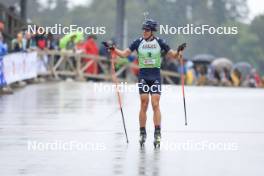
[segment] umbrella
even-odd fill
[[[228,69],[226,70],[231,71],[232,69],[233,64],[232,61],[227,58],[218,58],[214,60],[211,64],[214,69],[219,72],[220,72],[225,69]]]
[[[186,63],[186,66],[188,69],[193,68],[194,65],[192,61],[188,60]]]
[[[195,55],[192,59],[192,60],[194,63],[209,64],[215,59],[215,56],[208,54],[197,54],[199,55]]]
[[[237,69],[241,74],[242,75],[242,79],[245,80],[247,76],[251,73],[252,68],[251,64],[250,64],[247,62],[239,62],[235,64],[233,68],[233,69]]]

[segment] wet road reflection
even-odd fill
[[[123,164],[126,159],[127,146],[126,145],[122,145],[122,143],[115,143],[114,145],[114,149],[113,168],[113,175],[124,175],[124,169],[125,169]],[[118,141],[121,142],[123,134],[123,133],[120,132],[116,132],[113,140],[114,142]]]
[[[153,149],[152,154],[147,154],[146,149],[145,147],[139,149],[139,154],[138,159],[139,157],[138,168],[138,175],[141,176],[145,176],[149,175],[154,176],[159,176],[160,174],[160,168],[161,170],[160,163],[160,149]]]
[[[155,150],[153,146],[153,135],[152,112],[150,107],[148,114],[147,130],[148,136],[145,147],[141,150],[138,140],[138,114],[139,106],[138,93],[122,93],[123,106],[130,143],[126,144],[120,113],[118,106],[115,92],[94,92],[94,83],[72,83],[63,82],[59,83],[30,85],[12,95],[0,97],[0,175],[6,176],[21,175],[34,176],[61,175],[65,176],[78,175],[128,175],[151,176],[174,175],[202,176],[207,175],[250,175],[263,176],[264,146],[263,107],[264,91],[256,89],[238,89],[186,87],[186,97],[188,108],[189,126],[185,128],[182,100],[179,87],[175,86],[163,93],[161,101],[162,120],[162,144],[160,150]],[[224,145],[228,150],[211,149],[207,146]],[[230,147],[229,144],[235,145]]]

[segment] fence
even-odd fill
[[[64,77],[72,77],[77,80],[95,79],[105,81],[111,81],[110,66],[110,60],[105,57],[67,51],[44,50],[42,51],[36,51],[24,53],[17,53],[9,54],[0,59],[0,85],[2,86],[11,84],[17,81],[20,81],[37,77],[38,76],[50,76],[55,78]],[[138,66],[133,63],[130,63],[123,65],[116,71],[116,75],[121,81],[125,81],[129,82],[127,75],[131,68],[138,68]],[[179,77],[178,73],[169,71],[161,70],[161,74],[164,79],[171,84],[175,84],[172,80],[173,77]],[[97,74],[86,73],[85,70],[94,63],[95,61],[101,71]],[[83,58],[88,58],[91,60],[87,62],[83,62]]]

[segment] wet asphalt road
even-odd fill
[[[161,175],[202,176],[207,175],[226,176],[245,175],[264,176],[264,170],[264,90],[259,89],[200,87],[186,87],[186,94],[187,111],[189,126],[184,126],[184,113],[180,86],[168,86],[161,99],[162,123],[162,145],[158,151],[153,148],[153,139],[152,110],[149,106],[148,113],[147,132],[148,136],[145,148],[141,149],[138,142],[138,124],[139,96],[137,91],[122,93],[124,114],[130,142],[126,144],[122,123],[115,92],[107,91],[95,92],[95,83],[60,82],[31,85],[17,91],[12,95],[0,96],[0,176],[7,176],[23,175],[28,176],[60,176],[131,175],[144,175],[157,176]],[[109,83],[102,86],[111,86]]]

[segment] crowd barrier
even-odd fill
[[[72,77],[78,80],[95,79],[103,81],[107,81],[111,80],[110,65],[110,60],[106,57],[81,53],[76,53],[69,51],[43,50],[36,50],[38,51],[27,52],[13,53],[0,57],[0,87],[12,84],[12,83],[29,79],[35,78],[38,76],[46,76],[48,75],[55,78],[64,77]],[[131,71],[131,68],[138,68],[138,66],[133,63],[129,63],[122,66],[116,71],[116,75],[121,81],[125,81],[129,82],[127,78],[124,73]],[[179,78],[179,74],[174,72],[165,70],[161,70],[161,75],[171,84],[175,84],[172,79],[176,77]],[[93,62],[97,63],[98,67],[101,71],[97,74],[86,73],[85,71]],[[88,58],[91,60],[87,62],[83,62],[82,58]]]
[[[44,64],[48,62],[47,56],[45,54],[41,60],[36,51],[34,52],[28,52],[14,53],[6,55],[2,57],[0,57],[0,86],[2,87],[11,84],[15,82],[24,80],[29,79],[36,78],[38,74],[40,74],[44,72],[47,72],[47,68]]]

